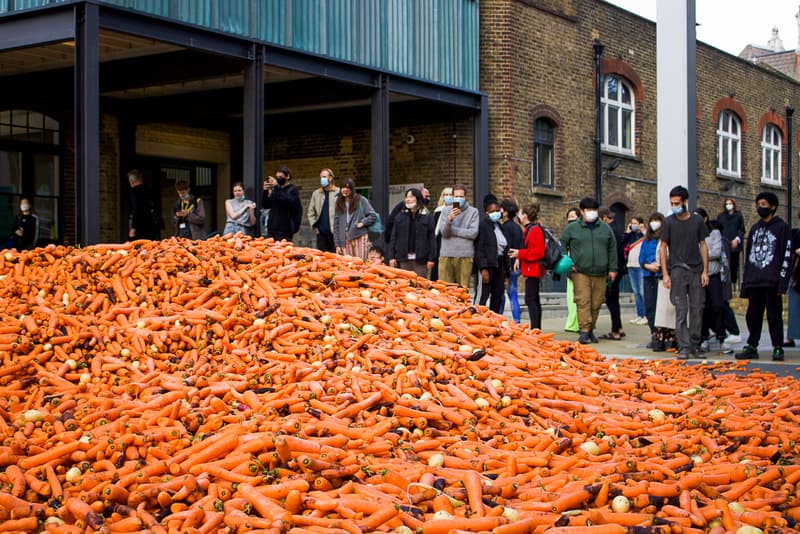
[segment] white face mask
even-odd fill
[[[405,205],[406,208],[410,210],[414,209],[417,205],[417,203],[415,202],[406,202]]]
[[[639,230],[639,225],[637,224],[632,224],[630,225],[631,231],[635,232]]]
[[[654,232],[659,230],[661,226],[661,222],[659,221],[651,221],[649,224],[650,227],[653,232],[654,230]]]
[[[731,211],[733,211],[734,207],[734,205],[730,203],[727,203],[725,206],[726,210],[730,212]]]
[[[584,220],[588,223],[592,223],[596,221],[598,218],[598,211],[592,210],[585,210],[583,216]]]
[[[26,212],[30,210],[30,205],[28,204],[21,204],[20,207],[21,211]]]

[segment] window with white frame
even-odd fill
[[[721,175],[732,177],[741,177],[741,127],[739,119],[731,110],[726,110],[721,112],[719,116],[717,133],[718,143],[718,150],[717,173]]]
[[[780,130],[773,124],[767,124],[764,128],[762,133],[761,148],[762,163],[761,182],[780,185],[781,181],[781,165],[782,143]]]
[[[601,98],[602,114],[602,146],[603,150],[633,155],[634,151],[634,120],[635,106],[634,97],[631,86],[620,77],[613,75],[607,75],[604,79],[603,93]]]
[[[555,129],[555,125],[547,119],[543,118],[535,119],[534,126],[534,158],[533,186],[554,187],[554,167]]]

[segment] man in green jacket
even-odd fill
[[[616,240],[611,227],[603,221],[598,220],[599,203],[594,198],[586,197],[580,201],[581,218],[567,225],[561,237],[561,244],[573,261],[573,269],[570,275],[574,286],[574,299],[577,309],[580,335],[578,341],[582,343],[598,343],[594,331],[600,307],[604,303],[607,281],[613,281],[617,274],[617,263]]]

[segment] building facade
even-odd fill
[[[541,219],[554,228],[562,229],[567,208],[577,205],[580,197],[597,196],[595,146],[597,126],[595,60],[596,44],[602,44],[601,67],[601,202],[616,211],[620,231],[633,213],[646,217],[656,209],[657,151],[656,24],[600,0],[483,0],[481,4],[481,88],[489,97],[489,162],[490,186],[498,197],[513,197],[521,204],[532,201],[542,204]],[[697,203],[714,216],[722,210],[725,196],[735,198],[749,225],[756,220],[754,199],[759,190],[774,190],[784,208],[787,204],[789,169],[797,167],[797,154],[791,155],[789,141],[797,148],[797,129],[787,124],[786,109],[800,103],[800,85],[794,80],[772,68],[736,57],[699,42],[697,46]]]

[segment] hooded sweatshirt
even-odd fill
[[[790,267],[792,251],[791,246],[791,229],[779,216],[775,216],[767,222],[760,220],[752,226],[747,237],[745,252],[744,272],[741,291],[742,297],[747,297],[747,290],[751,288],[776,287],[779,293],[785,293],[788,287],[790,276]]]

